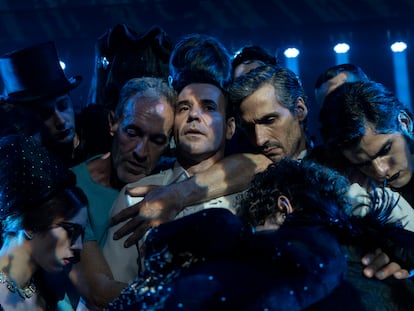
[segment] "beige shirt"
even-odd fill
[[[128,283],[137,277],[141,260],[139,250],[139,246],[133,246],[126,249],[123,245],[127,237],[122,238],[119,240],[113,240],[113,233],[126,223],[124,222],[109,228],[106,241],[103,248],[103,252],[113,274],[115,280]],[[134,183],[128,184],[121,190],[120,194],[113,204],[110,214],[110,218],[125,208],[141,200],[143,198],[132,198],[127,195],[125,191],[128,188],[147,185],[167,185],[173,183],[182,181],[190,177],[184,169],[176,163],[175,167],[157,174],[148,176]],[[238,193],[221,197],[199,204],[187,207],[175,217],[178,218],[209,208],[225,208],[235,213],[235,204]],[[141,239],[140,245],[144,242]]]

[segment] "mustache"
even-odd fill
[[[278,148],[282,148],[282,145],[278,142],[268,142],[263,145],[258,147],[260,150],[264,150],[269,149],[274,147]]]
[[[400,172],[399,172],[395,174],[394,175],[387,179],[386,178],[386,183],[389,183],[395,180],[400,176]]]

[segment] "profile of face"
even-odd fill
[[[47,100],[41,104],[40,110],[42,115],[43,115],[44,123],[48,137],[52,142],[59,144],[73,143],[76,132],[75,125],[75,116],[72,101],[68,93],[64,95],[51,99]]]
[[[407,139],[401,132],[395,132],[383,134],[376,133],[372,126],[367,126],[365,129],[366,131],[359,144],[350,148],[342,150],[343,155],[352,163],[357,166],[362,173],[380,183],[382,183],[386,180],[388,186],[395,188],[401,188],[409,182],[412,176],[413,168],[412,157]]]
[[[305,139],[301,123],[306,119],[307,112],[307,108],[302,98],[299,98],[296,103],[296,114],[294,115],[291,111],[280,104],[276,98],[274,87],[270,84],[265,84],[243,100],[240,107],[242,126],[245,131],[251,143],[258,148],[258,150],[274,162],[278,162],[283,158],[297,159],[299,155],[306,147]]]
[[[43,232],[29,232],[32,236],[33,251],[32,256],[33,261],[47,272],[55,273],[63,270],[65,266],[75,262],[76,257],[76,252],[79,252],[82,248],[82,241],[87,220],[87,208],[85,207],[79,209],[78,213],[69,219],[66,219],[62,217],[57,217],[49,229]]]
[[[352,82],[351,79],[352,81],[350,74],[346,72],[340,72],[339,74],[323,83],[318,89],[315,89],[315,98],[320,108],[322,106],[323,102],[327,95],[339,86],[346,82]]]
[[[174,137],[177,150],[177,155],[180,159],[180,163],[185,167],[185,162],[191,163],[198,162],[208,159],[220,159],[223,157],[225,141],[233,136],[235,128],[235,121],[233,117],[226,120],[226,99],[221,90],[217,87],[211,84],[201,83],[194,83],[186,86],[179,94],[175,109],[174,128]]]
[[[152,172],[162,154],[168,145],[172,130],[174,115],[173,106],[163,97],[155,97],[153,93],[143,93],[132,97],[125,103],[122,118],[114,122],[110,121],[110,133],[113,137],[112,149],[111,154],[113,167],[120,182],[124,184],[130,183],[138,180]]]

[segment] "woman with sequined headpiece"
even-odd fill
[[[76,261],[78,251],[82,248],[82,238],[87,217],[87,199],[81,190],[75,186],[75,178],[72,172],[44,149],[40,145],[34,138],[13,135],[0,138],[0,214],[2,241],[0,252],[0,310],[55,310],[58,299],[53,289],[47,287],[46,273],[59,273]]]

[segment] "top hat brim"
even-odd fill
[[[82,76],[77,75],[65,80],[60,80],[55,82],[51,81],[46,89],[38,89],[34,90],[28,89],[7,94],[7,100],[11,102],[28,102],[42,100],[51,98],[63,95],[68,93],[74,89],[79,86],[82,81]]]

